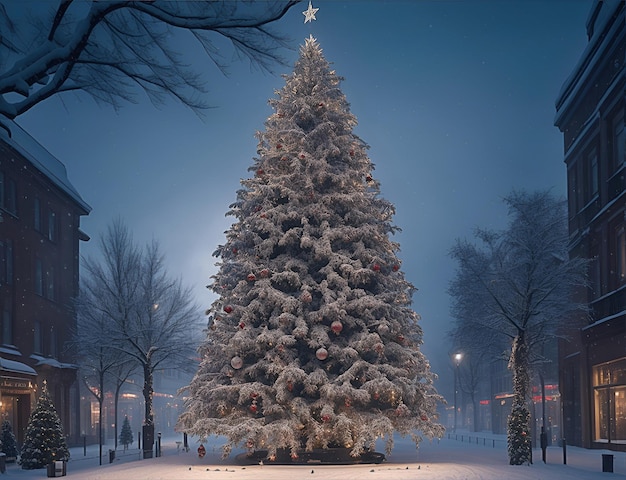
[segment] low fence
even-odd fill
[[[459,433],[447,433],[447,439],[468,443],[494,448],[506,447],[508,441],[505,439],[481,436],[477,434]]]

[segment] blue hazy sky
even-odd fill
[[[189,43],[182,43],[187,60],[206,76],[212,108],[203,120],[174,102],[158,110],[146,99],[117,113],[84,97],[52,98],[20,117],[17,122],[67,166],[70,180],[94,210],[82,220],[82,229],[93,238],[81,247],[84,255],[95,255],[100,234],[115,216],[122,216],[139,242],[159,239],[167,258],[170,271],[195,289],[199,305],[207,308],[214,299],[205,286],[216,269],[211,255],[234,219],[225,215],[256,152],[255,131],[260,130],[271,111],[266,101],[285,83],[279,75],[290,72],[304,38],[311,34],[318,39],[328,60],[345,80],[342,87],[359,122],[356,133],[371,146],[370,153],[383,196],[396,205],[395,223],[403,230],[393,238],[401,244],[400,255],[407,278],[420,290],[414,295],[414,309],[420,314],[425,335],[423,349],[442,381],[438,388],[445,394],[452,388],[447,343],[444,336],[450,325],[449,302],[446,290],[455,268],[447,254],[455,238],[471,236],[474,226],[503,228],[507,217],[500,199],[514,188],[551,188],[555,194],[564,195],[566,182],[561,133],[553,125],[556,95],[586,46],[585,24],[592,0],[418,0],[360,1],[316,0],[317,22],[303,24],[306,3],[299,4],[273,27],[291,37],[293,49],[283,52],[290,66],[277,68],[274,75],[252,70],[247,62],[234,61],[226,78]]]

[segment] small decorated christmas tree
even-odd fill
[[[226,243],[216,250],[220,268],[210,288],[219,296],[210,309],[208,338],[201,349],[202,362],[188,389],[187,409],[180,418],[180,429],[203,438],[213,434],[226,436],[225,456],[237,445],[257,453],[266,451],[268,461],[278,460],[286,452],[294,461],[312,450],[346,449],[353,458],[370,453],[379,437],[387,439],[386,452],[392,449],[394,432],[410,436],[418,445],[422,438],[442,437],[444,428],[437,421],[436,406],[441,399],[434,389],[429,363],[421,352],[422,334],[418,316],[411,308],[412,285],[405,279],[397,253],[400,246],[389,238],[398,229],[393,224],[394,205],[379,196],[379,184],[372,174],[374,166],[367,155],[367,145],[352,131],[357,122],[340,87],[341,78],[330,68],[317,41],[311,37],[304,44],[292,75],[270,104],[275,111],[266,122],[266,131],[259,133],[258,157],[254,159],[251,178],[245,179],[229,214],[238,220],[226,233]]]
[[[125,416],[121,430],[119,438],[120,443],[124,446],[125,451],[129,445],[133,443],[133,433],[127,416]]]
[[[16,440],[11,423],[7,420],[4,420],[2,424],[1,431],[2,431],[1,435],[2,451],[6,456],[8,461],[14,461],[18,455],[17,444]]]
[[[59,417],[48,393],[45,381],[36,407],[31,414],[26,429],[25,438],[21,450],[19,462],[23,469],[32,469],[43,468],[53,461],[69,460],[70,455]]]

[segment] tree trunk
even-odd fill
[[[99,454],[99,465],[102,465],[102,456],[103,434],[102,426],[103,414],[104,387],[104,374],[102,373],[100,374],[99,389],[100,387],[99,396],[97,397],[99,404],[99,418],[98,422]]]
[[[114,402],[114,423],[115,441],[114,446],[115,444],[115,450],[117,450],[118,442],[118,415],[119,395],[121,387],[121,384],[118,383],[116,387]]]
[[[145,409],[144,416],[144,425],[153,425],[154,421],[153,409],[152,405],[153,395],[153,378],[151,364],[147,362],[143,364],[144,377],[144,381],[143,392]]]
[[[523,330],[513,341],[512,351],[509,366],[513,373],[513,403],[511,413],[508,419],[508,430],[507,434],[509,459],[511,465],[531,464],[530,414],[527,403],[530,382],[528,348]]]

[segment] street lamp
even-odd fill
[[[453,358],[455,363],[454,378],[454,420],[453,431],[456,432],[457,424],[457,395],[459,379],[459,366],[463,356],[461,352],[454,354]]]

